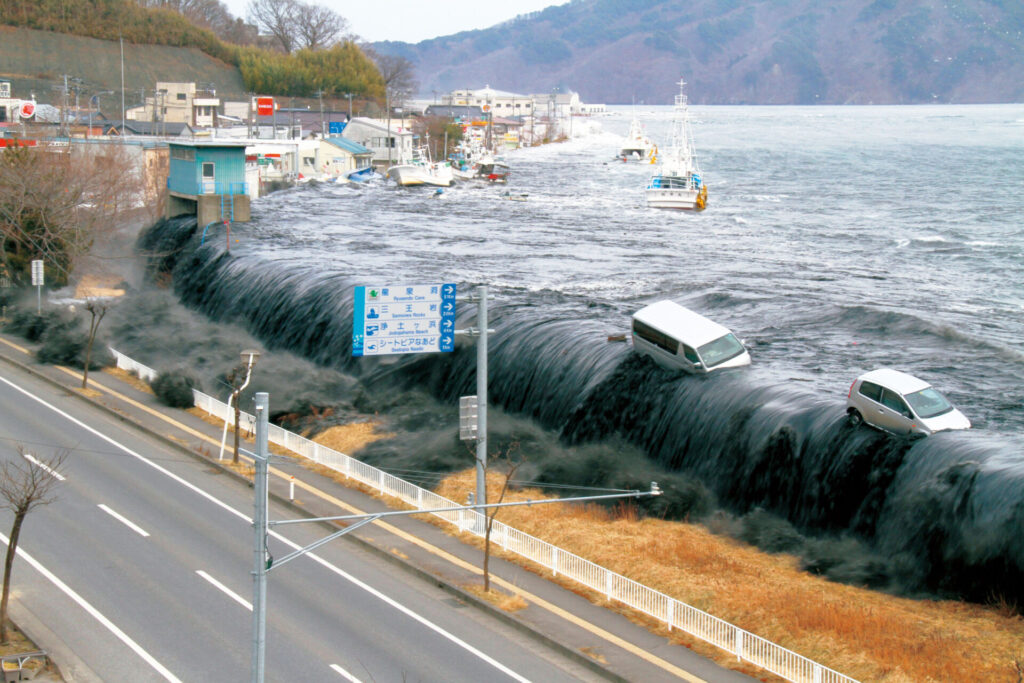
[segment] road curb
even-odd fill
[[[349,535],[348,538],[360,544],[364,548],[415,576],[428,581],[462,601],[496,618],[500,621],[593,671],[607,680],[628,683],[627,679],[605,667],[600,662],[538,630],[509,613],[494,606],[482,599],[377,545],[356,535]],[[6,352],[0,352],[0,359],[45,382],[143,432],[167,446],[171,447],[201,462],[212,466],[250,487],[254,486],[250,479],[210,457],[198,452],[165,435],[153,430],[112,407],[79,392],[32,366],[10,357]],[[308,509],[275,492],[268,491],[268,495],[276,502],[303,516],[311,515]],[[336,532],[339,527],[328,522],[319,522],[326,528]]]

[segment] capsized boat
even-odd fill
[[[372,166],[367,166],[347,172],[346,177],[349,181],[363,183],[367,182],[374,178],[379,178],[380,174],[375,171]]]
[[[707,207],[707,188],[703,182],[694,149],[692,133],[688,116],[687,98],[684,92],[685,81],[679,80],[680,93],[675,96],[675,101],[670,146],[660,151],[661,163],[659,171],[650,180],[645,191],[645,198],[649,207],[700,211]]]
[[[657,146],[647,135],[641,122],[634,116],[631,122],[629,131],[620,147],[618,158],[624,161],[637,160],[654,162],[657,155]]]
[[[425,148],[413,149],[412,159],[407,162],[392,166],[387,173],[388,177],[393,178],[400,186],[429,185],[447,187],[453,185],[454,179],[451,165],[446,161],[435,162],[430,160],[429,154]]]

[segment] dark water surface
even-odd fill
[[[649,466],[674,474],[668,515],[702,511],[698,492],[748,521],[741,531],[762,545],[801,552],[808,566],[837,578],[913,592],[923,590],[984,600],[999,596],[1024,598],[1024,341],[1024,105],[911,107],[692,107],[697,148],[709,189],[709,209],[700,215],[646,209],[641,190],[653,167],[610,161],[629,122],[626,114],[573,123],[581,138],[509,155],[513,176],[509,189],[529,195],[525,203],[501,199],[502,188],[464,183],[443,193],[389,185],[305,185],[257,201],[250,224],[237,226],[230,257],[217,239],[199,248],[194,221],[173,220],[144,235],[143,246],[168,254],[179,299],[217,321],[243,324],[268,347],[285,349],[358,379],[366,392],[389,385],[426,391],[446,406],[474,388],[474,350],[388,362],[349,358],[353,285],[455,282],[464,289],[486,283],[492,293],[491,402],[561,444],[563,462],[539,472],[549,480],[584,476],[589,484],[623,483],[629,469],[640,486]],[[732,328],[751,347],[752,367],[709,377],[687,377],[659,370],[607,336],[627,331],[630,312],[661,298],[671,298]],[[857,374],[883,365],[902,369],[932,382],[966,413],[976,427],[913,441],[843,424],[846,389]],[[452,443],[422,436],[454,429],[454,414],[438,425],[434,415],[407,429],[417,443],[452,450]],[[668,135],[669,107],[640,112],[654,140]],[[835,549],[847,542],[858,544],[854,553]]]

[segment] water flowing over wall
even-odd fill
[[[1020,439],[983,430],[941,433],[916,441],[845,424],[843,404],[798,385],[764,378],[755,367],[700,377],[665,371],[632,352],[630,345],[607,343],[598,321],[557,319],[541,306],[500,306],[490,309],[489,379],[491,403],[534,420],[573,446],[617,438],[636,446],[664,468],[699,478],[724,507],[741,516],[770,512],[818,539],[861,539],[876,551],[849,580],[912,592],[924,591],[982,601],[1001,598],[1019,603],[1024,597],[1024,463]],[[467,342],[451,354],[434,354],[388,361],[351,358],[351,325],[353,285],[343,274],[324,274],[312,266],[224,252],[219,242],[201,245],[194,219],[176,218],[156,224],[140,238],[139,248],[150,255],[153,273],[172,273],[174,290],[184,303],[217,321],[243,324],[270,348],[284,349],[357,376],[365,382],[418,386],[447,403],[475,390],[475,349]],[[827,574],[835,559],[816,552],[813,538],[801,549],[807,566]],[[469,306],[463,306],[462,328],[471,322]]]

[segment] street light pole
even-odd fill
[[[233,460],[233,464],[238,464],[239,444],[239,421],[240,413],[238,402],[240,394],[248,385],[253,367],[260,354],[257,350],[250,349],[241,352],[241,361],[246,367],[246,376],[243,384],[229,394],[228,405],[229,411],[234,404],[234,420],[235,430]],[[228,417],[225,418],[218,460],[222,460],[225,448],[228,424]],[[234,377],[231,384],[234,385]]]
[[[508,503],[482,504],[478,501],[471,506],[454,506],[426,509],[394,510],[385,512],[314,518],[305,518],[269,521],[268,503],[269,445],[269,396],[265,391],[255,394],[256,430],[256,451],[246,453],[253,457],[254,470],[253,559],[253,614],[251,672],[251,683],[263,683],[265,674],[267,576],[269,572],[340,537],[384,517],[461,511],[471,509],[486,514],[486,510],[496,508],[662,495],[656,482],[652,482],[649,491],[632,490],[608,494],[558,499],[531,500]],[[347,526],[294,551],[275,561],[269,557],[267,546],[269,526],[328,521],[350,521]]]
[[[267,392],[258,392],[255,397],[256,429],[256,453],[253,459],[254,467],[254,509],[253,524],[254,534],[253,557],[253,649],[251,667],[251,683],[263,683],[265,672],[266,609],[267,537],[268,517],[268,467],[269,461],[268,428],[269,398]]]

